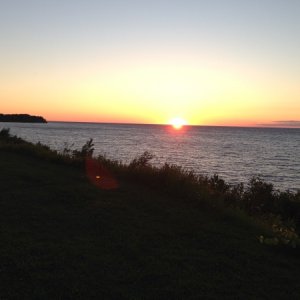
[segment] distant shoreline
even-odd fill
[[[0,122],[4,122],[23,123],[47,123],[46,119],[41,116],[37,116],[26,114],[0,114]]]

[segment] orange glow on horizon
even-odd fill
[[[147,61],[137,58],[135,64],[129,65],[126,61],[134,61],[133,57],[118,64],[111,62],[102,63],[104,67],[96,70],[92,69],[85,72],[80,68],[71,73],[56,74],[52,69],[42,78],[17,76],[13,81],[6,79],[0,89],[0,97],[7,100],[1,103],[1,113],[26,113],[42,116],[48,121],[147,124],[169,124],[175,129],[181,129],[184,125],[233,126],[243,126],[247,127],[272,125],[275,121],[294,120],[294,126],[298,126],[300,104],[298,95],[300,91],[298,81],[294,80],[288,81],[281,90],[281,78],[267,72],[263,73],[259,72],[255,68],[251,69],[247,66],[225,65],[221,68],[216,68],[195,58],[195,66],[183,58],[173,61]],[[178,120],[172,118],[179,115],[184,119]],[[54,84],[58,79],[57,88],[53,89]]]

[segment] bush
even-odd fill
[[[261,243],[266,245],[277,246],[277,245],[282,246],[286,246],[290,247],[295,248],[299,245],[299,236],[295,229],[295,222],[291,220],[284,222],[279,215],[268,214],[268,215],[261,219],[264,224],[271,228],[273,236],[266,236],[262,235],[258,238]]]
[[[94,148],[93,139],[91,138],[83,145],[80,151],[78,150],[73,150],[72,153],[73,158],[80,160],[82,160],[88,157],[92,157],[94,150]],[[65,153],[67,153],[66,150]]]
[[[257,177],[253,177],[250,181],[246,190],[243,197],[244,197],[243,203],[245,210],[252,214],[265,213],[273,210],[276,198],[273,193],[274,192],[272,184],[264,182],[261,178]]]
[[[154,158],[154,155],[147,151],[145,151],[141,156],[137,157],[130,162],[129,167],[130,168],[136,169],[137,168],[143,168],[151,166],[149,162]]]
[[[231,187],[227,184],[226,184],[224,180],[220,178],[217,174],[214,174],[208,181],[208,183],[211,189],[215,192],[222,194],[226,193],[229,189]]]
[[[8,140],[8,139],[10,136],[10,129],[8,128],[3,128],[0,132],[0,139],[3,140]]]

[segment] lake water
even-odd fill
[[[127,163],[145,151],[149,151],[156,156],[151,163],[158,166],[165,163],[176,164],[188,169],[192,169],[199,174],[209,175],[218,174],[229,183],[247,182],[253,176],[259,175],[268,182],[272,182],[276,189],[284,190],[289,189],[295,191],[300,189],[300,129],[274,128],[258,128],[187,126],[182,130],[176,130],[168,126],[157,125],[106,124],[50,122],[47,124],[11,123],[0,123],[0,128],[10,128],[11,133],[33,142],[40,142],[49,145],[52,149],[61,150],[65,147],[79,150],[88,139],[93,138],[95,146],[95,154],[104,154],[109,158],[120,160]]]

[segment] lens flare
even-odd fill
[[[98,160],[91,158],[87,158],[86,161],[86,172],[87,176],[92,183],[101,189],[106,190],[112,190],[118,188],[118,183],[116,179]]]

